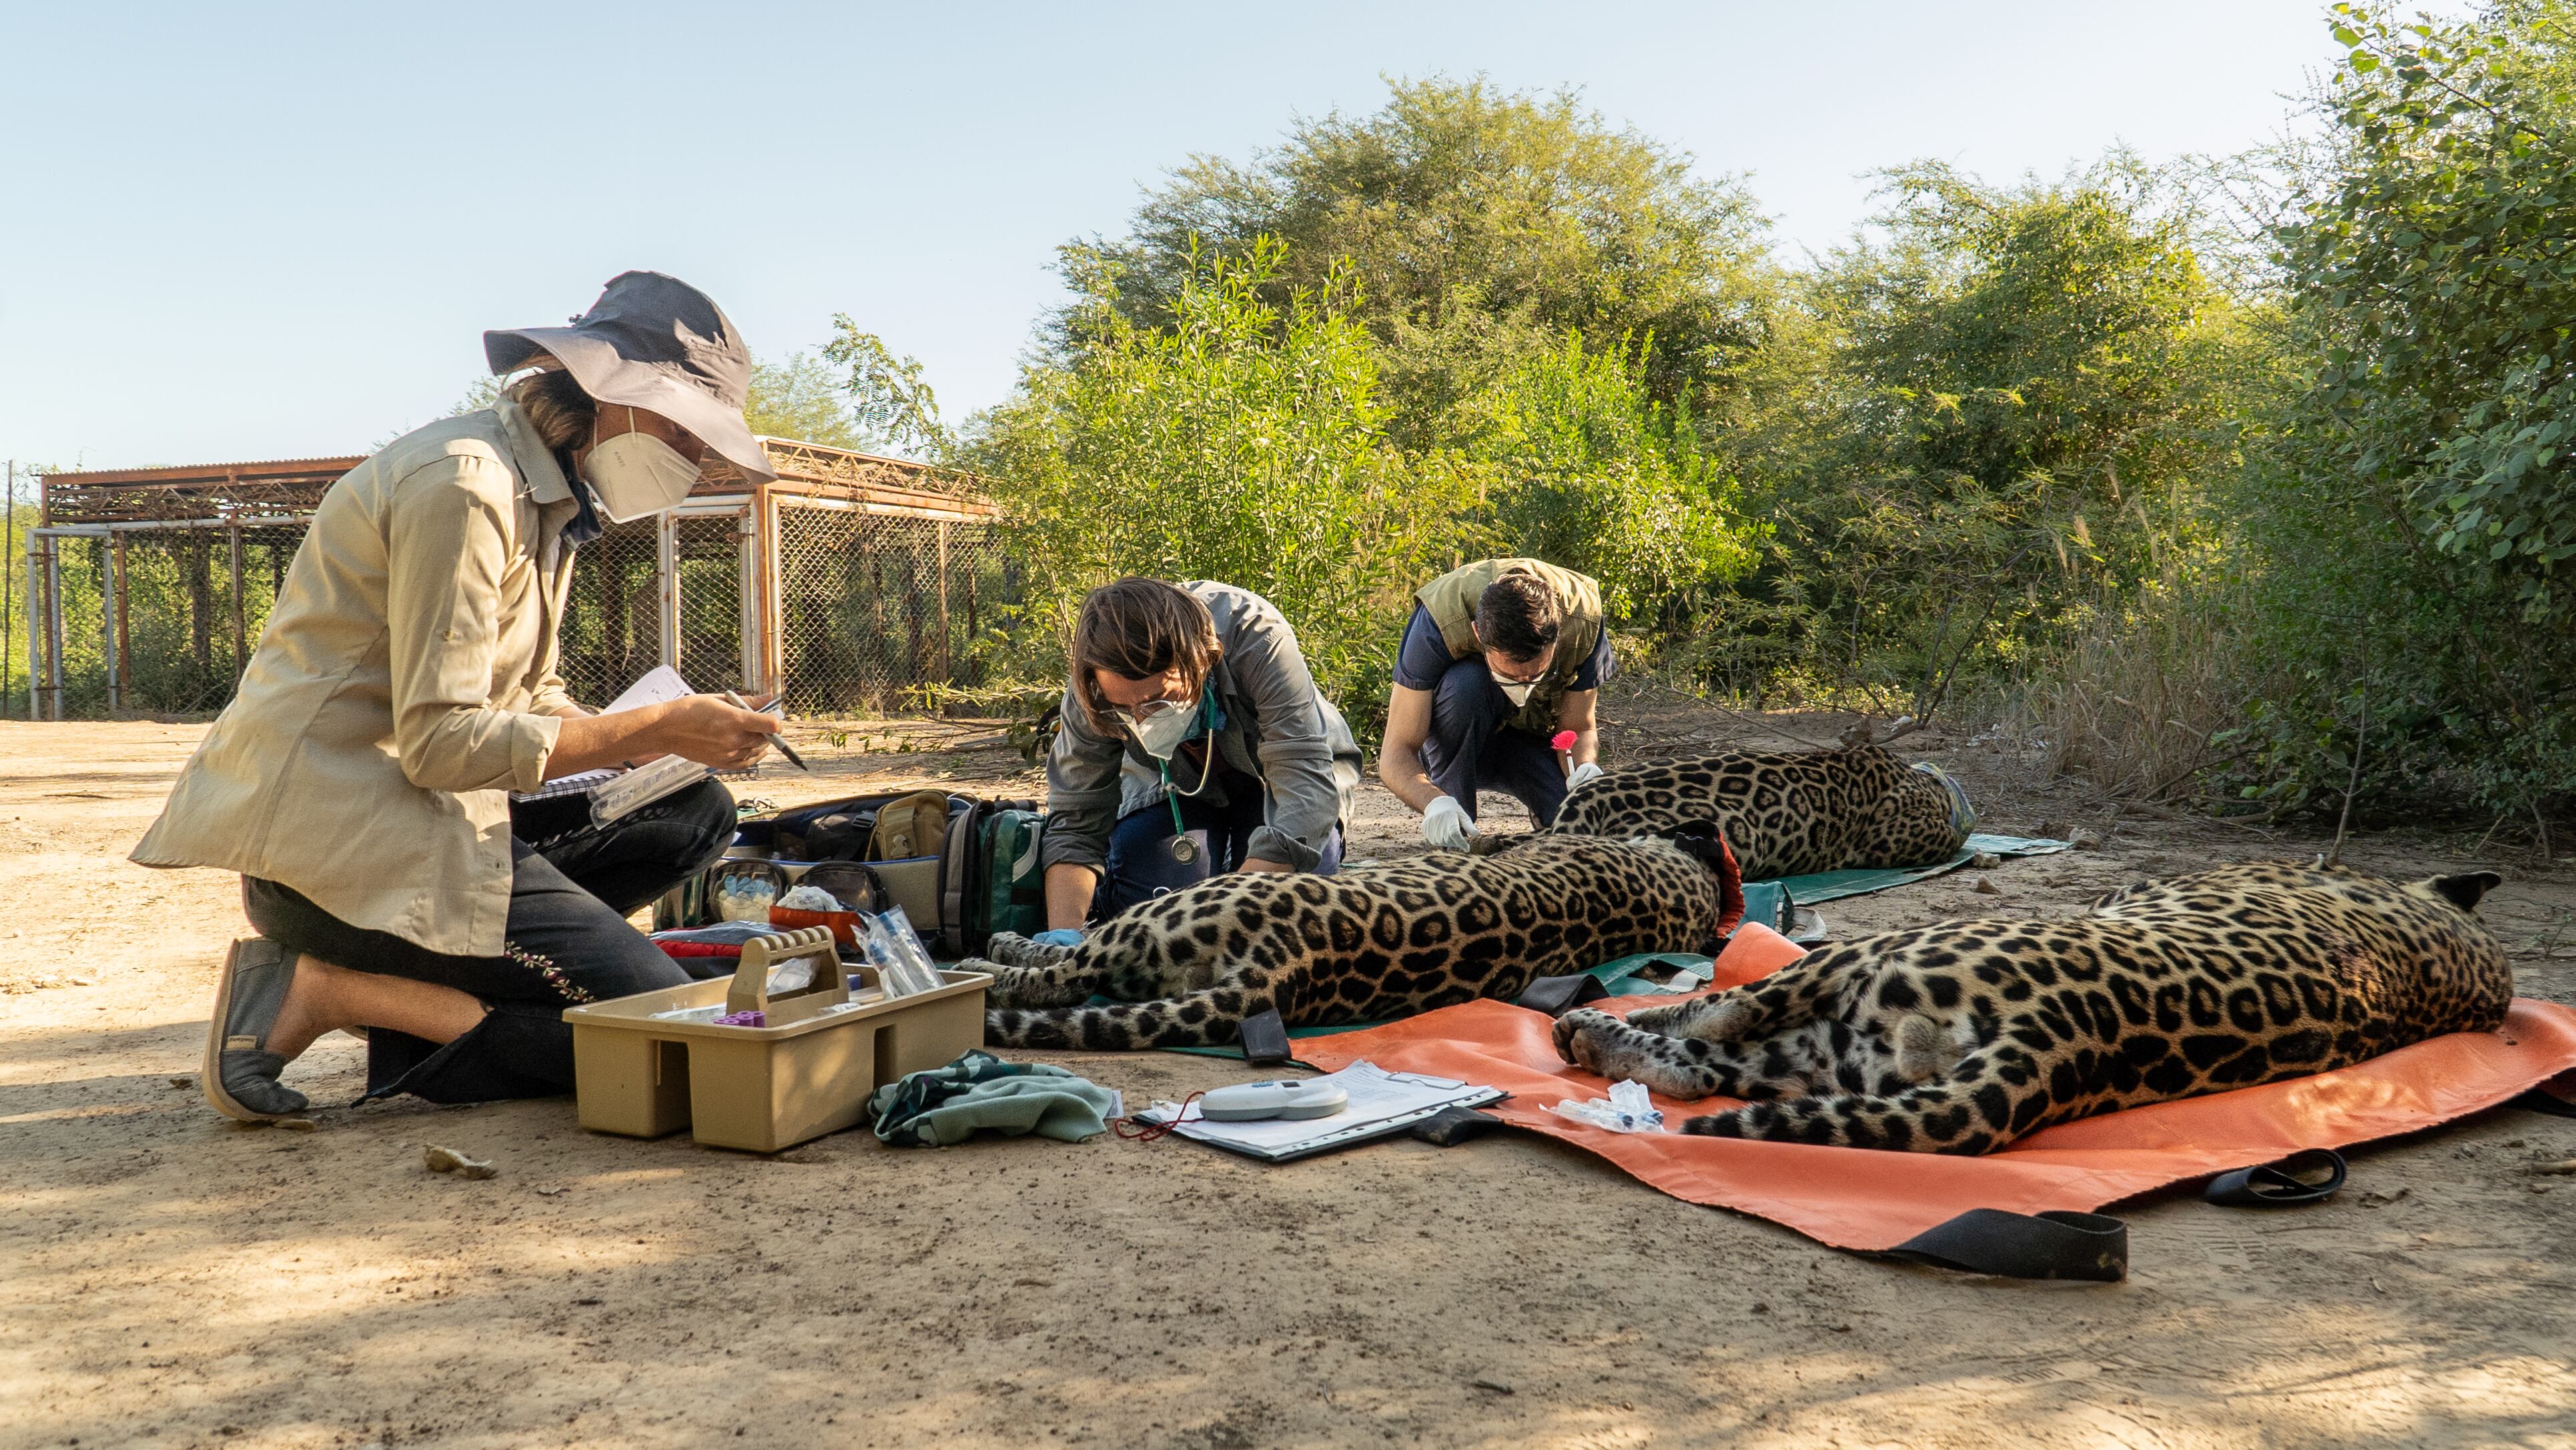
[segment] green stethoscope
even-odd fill
[[[1198,843],[1187,834],[1178,802],[1183,793],[1194,798],[1204,793],[1210,780],[1218,747],[1216,732],[1224,729],[1225,717],[1216,704],[1212,681],[1203,689],[1198,708],[1198,737],[1207,740],[1201,780],[1196,788],[1184,793],[1173,780],[1169,769],[1170,757],[1159,757],[1157,761],[1174,827],[1174,834],[1169,849],[1172,859],[1179,864],[1187,865],[1197,861],[1201,849]]]

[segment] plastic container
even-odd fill
[[[688,1127],[698,1144],[771,1153],[862,1122],[869,1094],[911,1072],[939,1067],[982,1043],[988,974],[944,970],[940,988],[888,999],[873,968],[858,968],[861,989],[849,1004],[822,1003],[815,1015],[774,1027],[720,1026],[713,1022],[751,981],[764,988],[773,954],[747,955],[736,977],[697,982],[564,1011],[573,1032],[579,1121],[588,1130],[644,1138],[661,1137]],[[778,1009],[763,990],[753,994],[765,1009]]]

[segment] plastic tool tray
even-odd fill
[[[988,974],[942,970],[942,987],[888,1000],[873,968],[841,964],[826,951],[820,960],[860,976],[860,992],[820,1009],[759,996],[761,1006],[811,1013],[777,1026],[732,1026],[699,1019],[740,1005],[735,979],[703,981],[565,1010],[573,1030],[579,1122],[589,1130],[645,1138],[664,1136],[687,1127],[698,1144],[769,1153],[854,1125],[874,1089],[914,1071],[938,1067],[982,1043]],[[768,953],[744,969],[765,979]]]

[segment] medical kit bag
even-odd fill
[[[987,799],[930,790],[851,797],[807,805],[743,822],[727,856],[656,903],[655,926],[662,929],[701,927],[732,914],[748,914],[803,881],[821,886],[855,910],[877,911],[899,904],[938,956],[951,960],[980,953],[996,930],[1030,934],[1045,928],[1040,847],[1045,819],[1036,802],[1023,799]]]

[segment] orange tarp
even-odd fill
[[[1566,1097],[1604,1097],[1607,1081],[1561,1062],[1551,1044],[1551,1018],[1490,999],[1449,1007],[1377,1028],[1299,1041],[1300,1058],[1329,1071],[1355,1061],[1490,1085],[1513,1095],[1487,1112],[1599,1154],[1635,1177],[1677,1198],[1762,1216],[1841,1249],[1887,1250],[1972,1208],[2087,1211],[2164,1186],[2279,1158],[2302,1148],[2337,1148],[2427,1128],[2496,1105],[2576,1066],[2576,1010],[2518,998],[2497,1032],[2448,1034],[2345,1069],[2285,1082],[2111,1113],[2041,1130],[1996,1153],[1969,1157],[1759,1142],[1667,1133],[1625,1135],[1579,1125],[1543,1110]],[[1714,990],[1757,979],[1800,953],[1759,926],[1747,926],[1720,959]],[[1736,1104],[1734,1099],[1678,1100],[1655,1096],[1669,1124]],[[1618,996],[1591,1004],[1614,1015],[1677,998]]]

